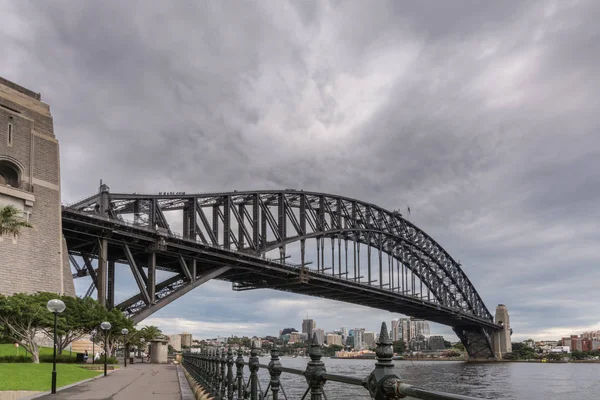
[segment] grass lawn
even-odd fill
[[[0,391],[5,390],[47,391],[51,389],[51,381],[52,363],[35,364],[0,363]],[[73,364],[57,364],[57,387],[60,387],[99,375],[103,371],[90,371]]]
[[[0,344],[0,356],[18,356],[16,355],[25,356],[26,354],[25,350],[21,345],[18,349],[12,344]],[[40,356],[47,355],[52,356],[53,352],[53,348],[49,347],[40,347]],[[63,356],[67,356],[70,354],[69,350],[63,350]],[[76,358],[75,352],[73,353],[71,358]],[[31,354],[27,351],[27,355],[31,356]]]

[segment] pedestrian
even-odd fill
[[[84,362],[87,363],[88,361],[89,353],[88,355],[88,350],[85,350],[84,358]]]
[[[96,361],[100,360],[100,353],[98,352],[96,352],[94,359]]]

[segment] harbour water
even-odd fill
[[[398,375],[407,383],[430,389],[488,399],[533,400],[596,400],[600,399],[600,364],[583,364],[563,363],[559,364],[525,363],[503,363],[473,364],[449,361],[442,362],[428,361],[394,361]],[[366,377],[374,367],[375,360],[355,360],[323,359],[328,372],[360,377]],[[325,392],[328,400],[357,399],[370,399],[365,388],[329,382],[325,386]],[[307,388],[306,380],[300,376],[284,373],[281,376],[281,382],[288,399],[300,399]],[[282,366],[293,368],[304,369],[309,359],[281,357]],[[262,369],[259,373],[263,392],[268,384],[268,372]],[[268,364],[270,358],[260,358],[260,364]]]

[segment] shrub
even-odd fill
[[[75,354],[71,355],[66,354],[60,355],[57,354],[56,358],[56,362],[59,363],[76,363],[76,356]],[[40,363],[52,363],[53,361],[53,355],[51,354],[40,354]]]
[[[19,356],[0,356],[0,363],[32,363],[33,361],[32,356],[27,356],[21,355]]]

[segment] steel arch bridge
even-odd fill
[[[107,186],[102,184],[97,194],[75,204],[62,207],[62,222],[72,267],[76,270],[72,277],[92,276],[92,283],[86,295],[90,296],[96,289],[100,303],[121,309],[136,321],[140,321],[208,280],[217,279],[232,282],[233,290],[274,289],[358,304],[429,320],[451,326],[465,345],[471,358],[490,358],[495,356],[491,335],[502,328],[494,319],[460,265],[436,241],[397,212],[387,210],[372,204],[342,196],[293,190],[239,191],[206,194],[162,193],[156,194],[112,194]],[[139,289],[138,294],[118,304],[114,304],[115,264],[128,264]],[[174,276],[160,282],[156,281],[156,270],[170,271]],[[291,263],[292,255],[299,262]]]

